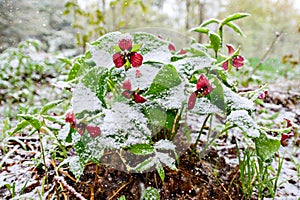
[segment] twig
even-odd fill
[[[282,33],[277,32],[276,31],[275,36],[271,43],[269,48],[268,49],[262,57],[257,65],[256,65],[251,73],[249,73],[246,83],[248,85],[249,80],[252,76],[252,75],[256,73],[256,72],[259,68],[266,60],[271,52],[272,48],[273,49],[276,42],[279,38],[281,34]]]
[[[97,163],[96,165],[95,176],[94,180],[94,184],[92,185],[91,186],[91,195],[90,200],[94,200],[95,198],[95,186],[97,185],[98,179],[99,167]]]
[[[63,177],[55,176],[54,179],[55,180],[59,182],[71,193],[75,195],[78,199],[82,200],[86,200],[86,198],[85,198],[79,193],[71,186],[67,183]]]
[[[50,163],[53,167],[55,171],[57,178],[59,175],[57,169],[57,167],[55,163],[55,161],[51,160]],[[55,186],[56,190],[56,195],[58,200],[59,198],[59,192],[58,194],[57,186]],[[62,191],[64,190],[63,185],[60,181],[59,183]],[[64,193],[66,192],[62,192],[62,193],[64,197],[64,199],[68,199],[66,194]],[[56,182],[58,182],[57,180]]]
[[[1,161],[0,164],[0,170],[1,170],[3,165],[8,158],[20,147],[20,145],[16,145],[13,149],[8,152]]]
[[[213,175],[215,179],[223,189],[225,193],[229,198],[231,200],[232,200],[232,199],[228,191],[222,183],[223,182],[220,182],[219,178],[216,176],[205,162],[203,162],[204,166],[206,166],[206,167],[211,174],[212,175]]]
[[[132,177],[130,177],[130,180],[126,183],[121,186],[116,192],[113,192],[113,195],[107,200],[112,200],[122,189],[128,185],[133,181]]]

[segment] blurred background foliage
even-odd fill
[[[23,107],[42,104],[60,96],[62,91],[56,88],[55,83],[60,80],[64,80],[72,62],[66,58],[73,58],[85,51],[87,43],[95,40],[102,35],[111,31],[126,31],[134,29],[145,30],[149,32],[158,30],[152,27],[170,29],[166,33],[175,35],[162,35],[168,39],[172,39],[179,49],[187,42],[183,36],[190,36],[202,43],[208,43],[207,35],[189,32],[190,29],[199,25],[204,21],[211,18],[221,19],[235,12],[248,12],[251,16],[237,22],[247,37],[238,36],[230,29],[224,31],[224,41],[241,47],[241,54],[248,58],[248,66],[234,73],[242,86],[248,86],[249,81],[253,81],[259,84],[290,81],[299,88],[298,82],[299,78],[300,40],[300,8],[298,0],[157,0],[62,0],[0,0],[0,69],[1,73],[0,84],[0,119],[14,118],[19,106]],[[64,94],[65,98],[69,98],[69,94]],[[159,29],[155,34],[161,34]],[[223,54],[227,54],[225,47]]]
[[[92,0],[88,1],[80,0],[45,0],[41,1],[33,0],[29,1],[25,0],[0,0],[0,50],[2,51],[8,47],[15,46],[21,41],[28,38],[33,38],[38,39],[46,43],[49,51],[53,51],[80,46],[81,50],[85,50],[85,44],[110,31],[134,29],[144,27],[157,27],[171,29],[187,35],[191,35],[201,42],[205,42],[206,38],[202,35],[198,34],[192,34],[187,31],[191,28],[197,26],[203,21],[209,18],[213,17],[222,19],[230,14],[237,12],[246,12],[253,15],[245,20],[241,20],[239,24],[246,34],[247,38],[239,37],[229,30],[225,36],[225,40],[235,45],[241,45],[243,54],[249,57],[260,57],[269,47],[277,32],[281,34],[279,39],[272,50],[271,55],[276,58],[280,58],[287,54],[297,58],[299,57],[299,42],[300,8],[296,8],[296,0],[205,0]]]

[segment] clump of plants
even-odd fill
[[[255,109],[254,102],[265,88],[243,94],[239,94],[230,72],[247,67],[247,61],[240,52],[240,48],[223,42],[223,27],[227,26],[243,36],[243,32],[233,21],[249,16],[244,13],[236,13],[222,20],[211,19],[191,30],[208,36],[210,42],[206,44],[200,44],[192,40],[189,46],[178,50],[172,42],[155,35],[143,32],[127,33],[114,32],[106,34],[88,45],[86,53],[74,59],[68,78],[64,84],[65,88],[73,92],[68,111],[62,116],[48,116],[47,111],[56,107],[63,101],[57,101],[47,104],[39,113],[18,115],[23,120],[11,134],[21,131],[26,127],[31,127],[32,131],[38,133],[42,147],[44,139],[51,132],[56,141],[61,152],[60,156],[56,155],[61,161],[57,169],[67,164],[77,180],[79,180],[88,164],[93,163],[97,166],[105,164],[127,173],[143,173],[156,170],[163,183],[166,169],[176,170],[180,164],[178,157],[189,149],[190,155],[198,159],[200,153],[213,144],[215,139],[233,129],[239,129],[251,142],[251,148],[255,149],[252,153],[246,152],[239,159],[241,164],[241,178],[249,172],[247,167],[254,168],[255,178],[248,183],[243,178],[243,191],[248,199],[252,193],[247,190],[250,183],[259,193],[261,198],[266,194],[265,188],[259,187],[259,181],[268,181],[268,189],[276,192],[276,179],[264,179],[265,170],[280,146],[280,134],[291,132],[291,127],[278,130],[279,137],[271,137],[268,133],[269,129],[258,125],[253,117],[253,113]],[[206,146],[199,148],[199,141],[209,121],[213,121],[216,115],[223,118],[225,122],[216,127],[210,123],[208,132],[214,131],[216,134],[208,141]],[[201,125],[194,140],[191,139],[191,116],[199,116]],[[150,199],[149,191],[158,195],[156,188],[146,188],[143,193],[144,199]],[[60,182],[55,190],[59,191],[66,187],[58,176],[55,181]],[[42,154],[44,169],[47,173],[47,159],[50,155]],[[212,30],[206,26],[215,22],[218,26],[217,32]],[[77,153],[67,153],[67,147],[70,143]],[[252,157],[259,161],[257,166]],[[274,197],[275,193],[271,192],[267,194]],[[95,195],[93,187],[91,194]],[[247,149],[248,145],[242,148]]]

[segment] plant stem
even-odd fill
[[[45,156],[44,149],[41,136],[40,134],[40,130],[38,130],[38,134],[41,148],[42,155],[45,169],[45,174],[47,185],[48,188],[48,172],[46,162]]]
[[[209,143],[203,148],[202,152],[205,152],[210,145],[223,133],[227,131],[232,128],[236,127],[236,125],[232,125],[230,126],[229,126],[223,129],[220,133],[215,135]],[[201,154],[199,154],[199,157],[201,157]]]
[[[208,114],[204,121],[200,130],[197,138],[192,151],[192,155],[195,153],[196,149],[197,146],[201,136],[203,132],[204,127],[206,123],[211,115],[212,114]]]

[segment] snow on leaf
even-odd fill
[[[204,115],[212,113],[222,113],[223,111],[221,110],[215,105],[210,102],[209,99],[205,98],[197,98],[194,108],[189,111],[195,114]]]
[[[104,35],[94,42],[89,45],[88,46],[88,50],[90,50],[92,54],[92,59],[96,64],[97,66],[106,67],[110,68],[115,66],[113,62],[112,56],[115,52],[113,47],[117,45],[119,40],[123,39],[124,35],[119,32],[112,32],[105,35]]]
[[[175,159],[171,157],[168,153],[156,152],[156,157],[155,155],[156,160],[159,159],[159,161],[169,167],[170,169],[175,170],[177,169],[175,165]]]
[[[169,62],[171,58],[171,54],[168,48],[169,42],[158,38],[158,37],[152,34],[142,32],[138,32],[133,34],[134,39],[134,43],[141,44],[142,44],[142,47],[140,48],[140,52],[143,56],[144,62],[152,62],[167,63]]]
[[[179,75],[174,66],[170,65],[164,65],[159,71],[156,75],[147,93],[145,94],[148,95],[157,95],[164,91],[176,86],[180,84],[181,82],[181,78],[180,80]]]
[[[260,135],[260,133],[258,129],[257,130],[258,125],[256,123],[251,117],[246,110],[235,110],[237,111],[232,111],[228,117],[227,116],[227,121],[231,121],[232,122],[236,125],[244,132],[249,136],[252,137],[259,137]]]
[[[152,99],[154,100],[152,101],[160,105],[165,109],[180,109],[183,103],[187,101],[187,98],[184,92],[184,83],[182,82],[181,84],[172,88],[171,89],[164,92],[159,95],[159,98]]]
[[[69,166],[71,171],[74,175],[77,180],[79,179],[83,172],[85,167],[85,163],[82,163],[80,160],[79,156],[72,156],[74,157],[69,157],[68,160]]]
[[[146,139],[151,136],[151,130],[147,127],[148,119],[139,111],[137,107],[131,107],[128,105],[123,103],[117,102],[112,106],[111,110],[105,110],[104,112],[105,116],[101,125],[101,134],[107,142],[106,145],[108,147],[117,148],[124,147],[139,143],[145,143],[149,140]]]
[[[186,78],[190,78],[195,71],[205,69],[203,68],[209,67],[212,63],[213,61],[214,60],[209,57],[188,57],[179,60],[175,62],[172,62],[172,66],[173,64],[177,70],[178,71],[185,75]]]
[[[248,99],[239,95],[235,93],[230,89],[224,86],[223,89],[224,91],[225,101],[230,110],[242,110],[242,109],[250,111],[254,110],[254,103]]]
[[[138,78],[136,78],[136,69],[132,68],[127,71],[126,74],[127,78],[131,81],[132,87],[132,89],[137,89],[135,88],[144,89],[150,87],[151,84],[154,78],[158,72],[160,68],[154,67],[151,65],[149,65],[145,64],[140,67],[139,66],[140,73],[143,75]]]
[[[175,151],[175,147],[177,147],[169,140],[159,140],[159,141],[155,143],[154,148],[157,150],[170,150]]]
[[[155,165],[155,161],[153,157],[151,157],[147,159],[137,165],[134,169],[138,172],[143,172],[149,169]]]
[[[90,91],[92,90],[88,88],[81,83],[77,84],[73,92],[73,97],[72,101],[73,109],[74,113],[79,113],[85,110],[88,111],[102,110],[101,109],[101,103],[99,99],[97,97],[94,92]]]
[[[142,198],[140,199],[145,200],[160,200],[160,196],[158,190],[156,188],[152,187],[148,187],[143,191],[142,196]]]

